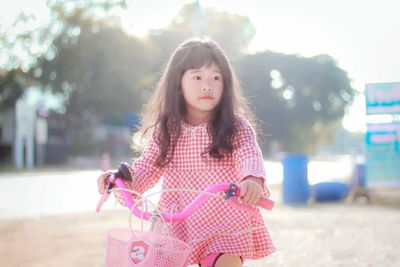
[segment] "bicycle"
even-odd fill
[[[120,192],[126,206],[130,209],[131,213],[142,220],[142,227],[141,231],[137,231],[133,230],[131,224],[129,229],[115,228],[108,231],[106,267],[143,266],[172,267],[185,266],[186,261],[189,256],[190,250],[190,245],[167,234],[162,233],[163,226],[166,221],[172,223],[182,221],[198,210],[202,204],[212,197],[223,198],[227,200],[229,204],[236,208],[253,213],[257,212],[248,205],[239,201],[240,193],[240,186],[230,183],[221,183],[213,185],[203,191],[193,190],[173,189],[163,190],[157,193],[168,192],[193,192],[200,193],[194,200],[181,211],[176,213],[157,212],[157,211],[150,212],[142,210],[145,205],[147,210],[148,200],[137,192],[128,189],[125,183],[133,180],[127,163],[121,163],[117,171],[106,178],[106,189],[95,210],[99,212],[102,204],[106,201],[111,193]],[[262,197],[256,205],[265,209],[270,210],[274,207],[274,202],[268,198]],[[148,232],[143,232],[143,220],[150,221],[151,225]],[[133,194],[139,197],[135,202]],[[222,191],[224,196],[219,195]],[[138,204],[142,204],[140,209]]]

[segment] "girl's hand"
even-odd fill
[[[98,190],[99,194],[104,194],[104,193],[106,189],[106,177],[114,173],[114,171],[110,170],[109,170],[100,175],[97,179]]]
[[[241,200],[250,205],[255,205],[260,199],[261,198],[263,189],[262,188],[262,179],[257,177],[250,176],[247,178],[242,182],[240,184],[241,189],[240,190],[240,194],[242,198],[243,199]]]

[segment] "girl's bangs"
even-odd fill
[[[199,46],[201,47],[197,47],[193,48],[187,56],[185,61],[183,64],[183,71],[185,71],[189,69],[199,69],[203,67],[204,66],[210,66],[213,62],[219,66],[219,62],[217,57],[210,48]]]

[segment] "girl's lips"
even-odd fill
[[[203,96],[201,97],[200,98],[200,99],[209,100],[210,100],[214,98],[210,96]]]

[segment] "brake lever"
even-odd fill
[[[236,184],[232,183],[230,183],[229,188],[226,192],[225,195],[225,199],[229,199],[233,197],[237,197],[238,191],[239,193],[239,188]]]
[[[111,193],[111,190],[114,183],[115,185],[116,175],[113,173],[106,177],[106,183],[105,190],[96,207],[96,211],[99,212],[101,208],[101,207],[108,199]],[[112,176],[111,180],[110,181],[110,176]]]
[[[117,179],[116,173],[113,173],[109,175],[106,178],[107,182],[106,184],[106,188],[105,188],[107,193],[110,194],[111,192],[112,187],[115,183],[116,177]],[[112,177],[111,182],[109,178],[111,175]]]

